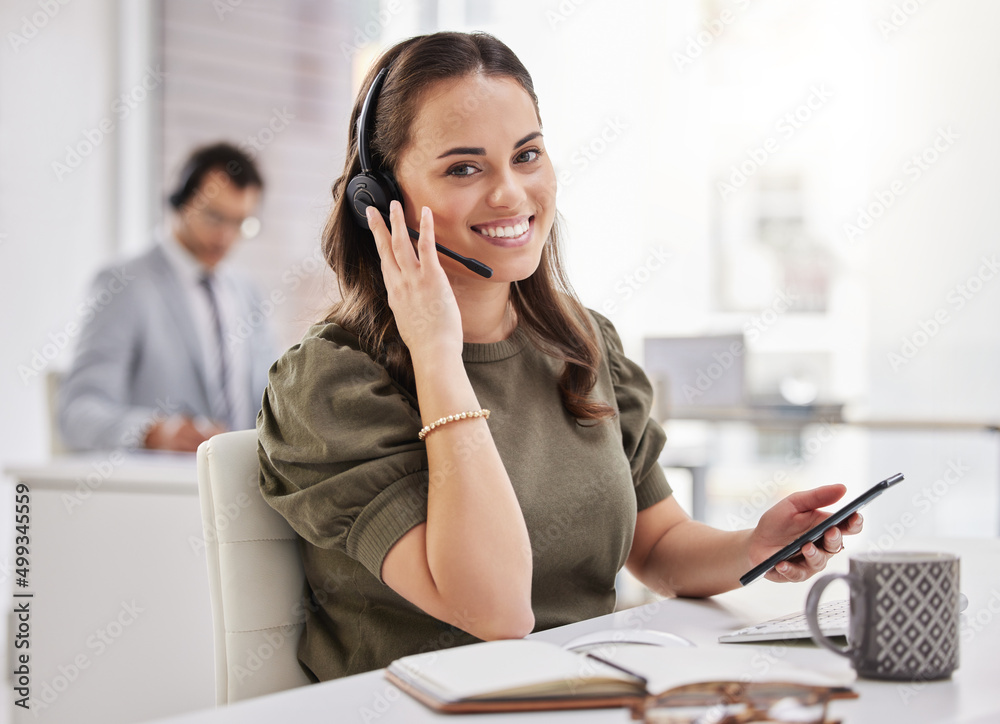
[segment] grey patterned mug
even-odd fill
[[[953,554],[928,552],[893,552],[855,555],[850,558],[849,574],[829,574],[818,578],[807,597],[806,616],[813,639],[818,644],[850,659],[858,675],[866,678],[917,681],[948,678],[959,664],[959,558]],[[850,612],[847,648],[840,647],[822,633],[817,618],[817,610],[822,593],[832,581],[844,579],[850,587]]]

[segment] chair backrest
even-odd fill
[[[297,646],[303,624],[304,573],[296,535],[285,519],[268,505],[260,493],[256,430],[244,430],[217,435],[200,445],[197,455],[198,478],[214,624],[216,699],[220,705],[310,683],[297,660]]]

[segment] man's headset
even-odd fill
[[[365,210],[370,206],[376,207],[389,227],[390,223],[388,212],[390,203],[394,199],[402,203],[402,195],[397,184],[390,174],[374,169],[368,140],[373,130],[377,97],[389,69],[385,67],[377,74],[365,98],[357,122],[358,153],[361,171],[350,179],[346,193],[350,208],[357,223],[366,231],[371,232]],[[462,256],[436,243],[439,252],[457,261],[475,273],[489,279],[494,271],[480,261]],[[407,227],[410,237],[415,240],[420,236],[417,231]]]
[[[180,175],[180,180],[174,191],[168,196],[168,200],[172,208],[176,210],[180,210],[194,194],[201,180],[203,168],[203,164],[196,160],[191,160],[185,166]]]

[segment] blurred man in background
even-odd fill
[[[232,145],[221,143],[198,149],[191,155],[169,200],[173,211],[171,228],[144,254],[100,271],[89,297],[97,300],[82,331],[71,368],[61,386],[59,396],[59,425],[64,444],[73,449],[136,447],[192,451],[204,440],[222,431],[253,428],[270,366],[277,355],[266,321],[260,313],[260,301],[250,282],[223,262],[241,236],[254,236],[259,225],[254,215],[264,183],[252,159]]]

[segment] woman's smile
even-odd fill
[[[477,234],[493,245],[500,247],[510,248],[522,246],[530,242],[533,229],[534,216],[521,216],[519,217],[503,219],[483,224],[475,225],[472,228]]]

